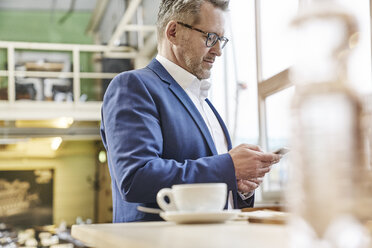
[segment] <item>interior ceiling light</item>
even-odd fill
[[[60,117],[62,118],[58,118],[55,122],[55,127],[60,128],[68,128],[72,125],[74,121],[73,118],[69,117]]]
[[[52,139],[51,145],[51,149],[55,151],[59,148],[61,143],[62,143],[62,138],[60,137],[56,137]]]
[[[105,163],[107,159],[106,156],[106,152],[102,150],[102,151],[99,152],[98,158],[100,163]]]

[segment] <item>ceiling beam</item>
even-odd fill
[[[155,32],[150,35],[149,36],[146,40],[144,45],[141,50],[139,50],[138,56],[152,57],[156,52],[157,46],[157,33]]]
[[[138,31],[151,32],[155,32],[156,30],[156,26],[154,25],[139,25],[133,24],[129,24],[125,26],[121,29],[124,31]]]
[[[97,29],[97,28],[101,22],[103,15],[105,12],[107,7],[110,0],[100,0],[96,2],[96,5],[89,23],[87,28],[86,33],[92,35]]]
[[[139,5],[141,4],[142,0],[131,0],[125,12],[116,29],[113,34],[108,43],[108,46],[113,47],[111,46],[118,45],[119,45],[117,41],[119,41],[122,35],[126,28],[126,25],[128,25],[132,19]]]
[[[147,38],[142,48],[140,49],[139,49],[135,62],[135,68],[142,68],[146,66],[150,61],[152,57],[156,54],[157,48],[157,34],[156,32],[152,32]]]

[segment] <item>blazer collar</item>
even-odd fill
[[[149,64],[147,67],[153,71],[156,74],[165,82],[169,84],[176,83],[176,82],[162,65],[154,58]]]
[[[202,117],[192,101],[187,94],[182,88],[171,76],[161,64],[154,58],[147,67],[156,73],[164,82],[168,83],[171,91],[172,91],[185,107],[194,120],[198,126],[207,142],[210,149],[213,155],[217,155],[217,151],[210,133],[204,121],[203,117]]]

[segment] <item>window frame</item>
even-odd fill
[[[289,73],[290,67],[263,81],[262,68],[262,53],[261,30],[261,25],[262,21],[261,16],[261,0],[255,0],[255,17],[256,39],[256,68],[258,109],[259,135],[259,144],[263,149],[267,149],[268,145],[267,124],[266,113],[267,115],[266,106],[266,99],[270,96],[286,89],[294,85],[290,80]],[[283,190],[271,191],[263,190],[264,187],[260,187],[262,199],[263,202],[280,202],[282,196]],[[305,8],[313,1],[311,0],[299,0],[298,10]],[[369,0],[370,30],[370,34],[372,37],[372,0]],[[372,56],[372,41],[371,43],[371,58]]]
[[[256,37],[256,67],[257,89],[258,111],[259,133],[259,144],[262,148],[266,150],[268,146],[267,124],[266,113],[266,101],[267,97],[284,90],[294,85],[289,78],[289,72],[290,68],[288,68],[267,79],[263,80],[262,65],[262,52],[261,29],[261,25],[262,21],[261,16],[261,0],[255,0],[255,15]],[[283,190],[273,191],[267,191],[262,189],[265,187],[260,187],[262,200],[263,202],[268,201],[273,201],[275,202],[280,201]],[[299,6],[300,8],[304,1],[299,0]]]

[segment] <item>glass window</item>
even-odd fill
[[[292,63],[290,35],[289,24],[297,11],[299,1],[291,0],[280,1],[270,0],[261,1],[261,29],[262,35],[262,71],[264,80],[276,75],[281,71],[290,67]],[[337,0],[342,4],[357,18],[359,31],[356,35],[359,40],[358,44],[352,52],[350,58],[348,67],[349,73],[349,80],[354,88],[359,92],[364,94],[372,92],[371,73],[371,61],[370,8],[368,0],[353,2],[346,0]],[[290,125],[291,115],[290,106],[291,98],[294,93],[294,86],[269,96],[265,99],[266,107],[266,126],[261,127],[266,129],[267,150],[271,151],[283,146],[289,146],[289,140],[291,133]],[[267,200],[273,196],[276,198],[280,195],[274,193],[282,191],[287,179],[288,169],[288,157],[285,156],[279,164],[273,166],[272,170],[265,178],[262,188],[262,197]]]
[[[291,102],[294,91],[294,87],[290,87],[266,98],[267,139],[268,151],[273,151],[282,147],[290,147],[291,125],[290,126],[291,114]],[[288,156],[284,156],[279,163],[273,166],[271,171],[265,176],[265,180],[263,184],[263,197],[265,191],[280,191],[287,181],[288,167]]]
[[[267,129],[267,138],[268,150],[272,151],[283,146],[288,146],[289,142],[288,138],[291,134],[290,126],[291,112],[291,108],[290,108],[292,97],[294,93],[294,86],[286,89],[272,95],[266,98],[266,107]]]
[[[222,52],[222,56],[216,59],[211,78],[212,83],[211,94],[210,98],[227,124],[232,140],[234,146],[243,143],[258,144],[258,120],[256,71],[255,28],[254,1],[231,1],[229,7],[230,11],[227,20],[225,36],[230,40]]]
[[[298,0],[284,0],[280,1],[274,0],[266,0],[260,1],[261,9],[261,21],[260,25],[261,29],[261,41],[262,63],[262,76],[263,80],[267,79],[284,70],[291,66],[293,63],[293,59],[291,55],[292,46],[291,41],[290,22],[297,13],[299,2]]]

